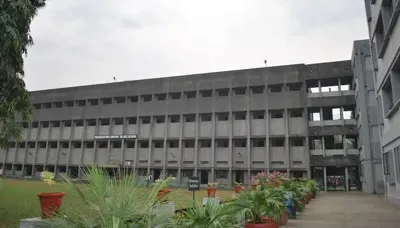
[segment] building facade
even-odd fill
[[[400,61],[399,57],[400,43],[400,26],[399,22],[400,4],[399,0],[366,0],[365,2],[371,49],[371,53],[374,72],[374,81],[378,107],[378,119],[380,127],[381,146],[383,166],[383,172],[385,183],[385,191],[387,198],[390,202],[400,204],[400,130],[400,112],[398,111],[400,104]]]
[[[375,95],[375,85],[373,80],[374,74],[371,57],[369,40],[354,41],[352,57],[352,64],[354,79],[353,89],[355,90],[356,106],[356,112],[357,126],[359,134],[358,146],[360,153],[360,174],[362,191],[369,193],[384,193],[383,169],[381,155],[379,128],[379,124],[382,120],[378,121],[378,110],[377,101]],[[379,118],[383,118],[381,114]]]
[[[83,178],[82,169],[93,164],[108,168],[112,174],[116,169],[135,170],[143,178],[150,173],[156,179],[163,171],[176,177],[176,184],[184,185],[190,176],[198,176],[203,184],[214,181],[228,186],[236,182],[248,183],[249,177],[263,170],[287,172],[296,177],[313,177],[319,180],[324,189],[343,190],[351,188],[358,179],[359,154],[357,143],[357,124],[354,113],[355,103],[353,86],[353,77],[350,60],[306,65],[301,64],[162,78],[47,90],[31,92],[31,98],[34,109],[34,120],[30,123],[23,123],[23,142],[14,142],[6,152],[1,154],[1,164],[4,176],[38,177],[41,171],[47,170],[66,174],[74,178]]]

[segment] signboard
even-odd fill
[[[95,134],[94,139],[100,140],[117,139],[136,139],[137,137],[137,135],[135,134],[131,135],[96,135]]]
[[[190,177],[189,179],[188,186],[188,190],[191,191],[196,191],[200,190],[200,182],[198,177]]]

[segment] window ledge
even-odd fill
[[[400,104],[400,99],[398,99],[398,100],[388,112],[386,113],[385,118],[390,119],[393,115],[394,114],[396,113],[399,108]]]
[[[393,13],[389,23],[388,28],[385,34],[383,42],[378,54],[378,58],[382,58],[384,54],[390,39],[390,35],[395,26],[398,17],[400,13],[399,4],[400,1],[399,1]]]

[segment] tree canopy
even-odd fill
[[[31,118],[32,112],[30,97],[23,79],[24,75],[24,58],[27,54],[27,48],[34,43],[30,31],[30,26],[33,19],[36,16],[39,9],[45,6],[45,0],[0,0],[0,148],[7,148],[10,141],[16,140],[20,140],[22,132],[21,127],[15,120],[20,119],[27,121]]]

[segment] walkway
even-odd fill
[[[327,193],[321,193],[321,195],[309,203],[304,211],[295,219],[290,219],[287,225],[282,227],[289,228],[371,228],[400,228],[400,209],[386,203],[383,196],[365,194],[358,192],[329,192]]]

